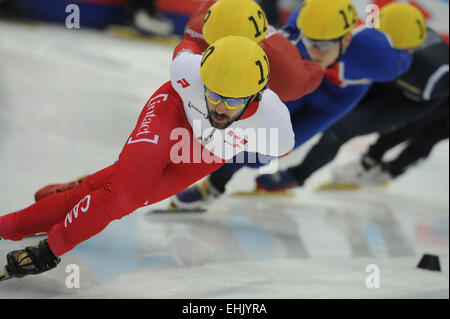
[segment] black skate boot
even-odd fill
[[[25,5],[22,4],[15,0],[0,0],[0,18],[9,19],[23,19],[25,18],[27,13],[27,9]]]
[[[33,275],[43,273],[56,267],[61,260],[59,257],[52,253],[48,245],[47,240],[41,240],[37,246],[31,246],[24,249],[10,252],[7,256],[7,264],[4,268],[4,274],[0,276],[0,281],[12,278],[22,278],[28,275]]]

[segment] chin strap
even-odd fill
[[[336,63],[340,62],[341,58],[342,59],[344,55],[343,38],[344,38],[343,36],[340,40],[339,38],[339,54],[337,58],[333,64],[332,65]]]
[[[233,122],[239,121],[246,112],[250,105],[250,103],[254,102],[255,101],[259,102],[261,100],[261,96],[265,89],[266,90],[268,87],[268,83],[261,91],[254,95],[254,97],[249,100],[243,111],[238,118],[234,121]]]
[[[244,108],[243,112],[239,115],[240,116],[231,123],[233,123],[240,120],[247,110],[250,105],[250,103],[255,99],[253,98],[249,100]]]

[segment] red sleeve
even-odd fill
[[[66,193],[57,194],[37,203],[20,213],[20,218],[27,221],[33,228],[39,227],[49,219],[47,213],[51,213],[52,221],[48,239],[51,250],[60,257],[80,243],[102,231],[110,222],[121,218],[146,205],[158,202],[172,196],[221,167],[224,161],[207,152],[203,145],[194,138],[192,130],[184,112],[183,102],[169,81],[155,93],[145,106],[133,131],[127,141],[116,164],[112,168],[110,180],[98,189],[85,193],[87,185],[83,183]],[[20,236],[23,227],[10,227],[9,238]],[[78,197],[78,202],[74,208],[64,207],[72,196]],[[175,164],[174,159],[185,158],[188,163]],[[196,151],[201,155],[201,163],[194,161]],[[175,128],[180,129],[179,134],[172,134]],[[7,219],[16,221],[15,214]],[[0,220],[0,227],[3,236],[2,222],[3,216]],[[37,233],[30,229],[31,234]],[[44,211],[46,218],[42,218]]]
[[[184,34],[184,38],[191,41],[195,42],[202,52],[203,52],[209,47],[208,43],[204,39],[202,33],[203,23],[205,16],[209,9],[215,2],[215,0],[208,0],[203,2],[191,16],[186,26]]]
[[[172,59],[173,61],[178,54],[179,53],[184,50],[189,50],[195,54],[197,54],[201,55],[202,53],[198,47],[195,42],[187,40],[182,40],[177,46],[174,51]]]
[[[288,40],[280,34],[277,33],[261,41],[261,46],[266,53],[269,59],[271,71],[270,70],[269,86],[280,98],[283,102],[292,101],[300,98],[314,91],[320,84],[324,76],[324,72],[318,64],[304,60],[301,56],[297,48]]]

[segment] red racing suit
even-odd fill
[[[152,97],[142,111],[136,127],[127,141],[116,163],[97,173],[90,176],[76,188],[50,196],[23,210],[0,217],[0,235],[5,239],[20,240],[27,236],[42,232],[47,232],[50,249],[59,257],[79,244],[100,232],[113,220],[120,219],[141,207],[158,202],[179,192],[220,167],[224,161],[219,159],[210,163],[171,163],[171,148],[180,140],[170,140],[172,128],[184,128],[192,134],[192,129],[186,118],[181,99],[169,81],[161,87]],[[197,141],[192,138],[185,138],[193,144]],[[143,140],[142,133],[151,131]]]
[[[224,135],[212,135],[208,142],[192,128],[192,122],[203,118],[205,126],[209,122],[202,116],[207,107],[203,92],[199,89],[189,90],[201,86],[200,73],[201,52],[193,42],[185,40],[176,48],[171,69],[175,77],[155,92],[145,106],[116,163],[88,177],[80,184],[73,189],[46,197],[29,207],[0,217],[0,236],[5,239],[16,240],[42,232],[48,233],[48,244],[53,253],[60,256],[72,249],[77,245],[102,231],[111,222],[128,215],[139,208],[153,204],[176,194],[221,167],[227,161],[210,150],[212,141],[217,141],[224,145],[228,141],[237,139],[228,134],[233,127],[223,131]],[[240,120],[235,122],[236,129],[245,125],[257,128],[276,126],[280,132],[279,140],[280,148],[275,155],[281,155],[291,150],[294,145],[294,137],[288,109],[271,90],[267,89],[260,102],[254,102],[244,113]],[[239,150],[242,145],[231,143],[234,150]],[[185,155],[188,148],[189,159],[179,162]],[[202,155],[200,160],[194,156],[199,149]],[[185,133],[180,136],[172,133],[181,130]],[[182,76],[184,81],[178,81],[177,75]],[[187,60],[191,61],[188,66],[183,63]],[[250,139],[245,146],[253,144]]]

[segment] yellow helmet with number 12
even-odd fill
[[[297,19],[297,26],[305,37],[315,40],[333,40],[341,38],[350,32],[356,26],[358,19],[357,12],[353,4],[350,0],[305,0]]]
[[[203,56],[201,63],[200,72],[203,83],[208,89],[224,97],[235,98],[241,98],[253,96],[263,90],[267,86],[269,75],[269,61],[263,49],[255,42],[245,37],[239,36],[228,36],[217,41],[206,50]]]
[[[265,14],[261,7],[253,0],[218,0],[215,4],[211,6],[206,15],[204,20],[202,32],[206,42],[211,45],[218,40],[224,37],[233,35],[236,36],[243,36],[257,42],[263,41],[268,32],[268,22]]]

